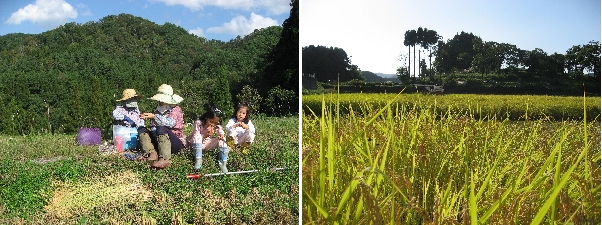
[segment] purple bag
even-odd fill
[[[85,128],[82,124],[82,128],[78,129],[78,133],[76,139],[76,143],[79,145],[91,146],[92,145],[100,145],[102,141],[101,130],[100,128],[92,128],[90,123],[90,127]]]

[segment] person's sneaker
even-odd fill
[[[155,151],[148,153],[148,156],[145,155],[147,154],[143,154],[136,159],[139,161],[143,161],[141,162],[148,161],[154,161],[158,160],[158,155],[156,151]]]
[[[170,164],[170,160],[161,159],[159,160],[154,162],[150,165],[153,167],[161,169],[165,169],[165,168],[169,167]]]
[[[226,139],[226,143],[229,148],[232,149],[235,147],[233,138],[231,136],[227,136]]]
[[[228,173],[227,165],[227,161],[218,161],[218,166],[219,166],[221,171],[223,172],[221,173]]]
[[[248,149],[250,145],[250,143],[248,142],[246,142],[241,145],[242,151],[242,153],[246,155],[247,153],[248,155]]]

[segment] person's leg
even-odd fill
[[[246,133],[241,134],[241,136],[239,137],[241,144],[244,143],[250,143],[254,142],[255,134],[248,131],[244,132]]]
[[[194,168],[196,170],[198,170],[202,168],[202,150],[203,152],[202,144],[200,143],[192,143],[192,147],[193,153],[195,157],[195,161]]]
[[[237,139],[237,135],[236,133],[231,131],[232,132],[229,132],[226,136],[226,140],[227,140],[226,142],[229,148],[234,148],[235,146],[236,141]]]
[[[172,143],[170,139],[169,132],[170,132],[168,128],[163,126],[157,126],[155,132],[157,136],[158,149],[159,153],[159,157],[160,159],[152,164],[153,167],[162,168],[167,168],[170,164],[171,155],[172,149]]]
[[[156,139],[152,133],[153,132],[149,131],[146,127],[139,127],[137,131],[138,131],[138,137],[140,145],[144,153],[142,157],[138,159],[144,161],[148,160],[153,161],[158,159],[158,155],[155,148],[156,144]]]
[[[184,147],[184,145],[177,135],[174,134],[171,130],[167,129],[167,131],[166,131],[169,137],[171,144],[171,154],[175,154],[181,151]]]
[[[240,134],[239,139],[239,145],[243,146],[242,147],[242,152],[243,154],[247,154],[249,145],[253,142],[255,136],[256,135],[248,131],[247,131],[244,133]]]
[[[223,173],[227,173],[228,171],[227,166],[227,162],[229,158],[229,150],[227,145],[224,141],[220,140],[219,143],[218,163],[219,166]]]

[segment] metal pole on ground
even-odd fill
[[[258,172],[261,170],[248,170],[246,171],[239,171],[223,173],[215,173],[200,175],[202,174],[188,174],[186,178],[195,179],[202,177],[200,176],[205,177],[217,176],[226,175],[242,174]],[[286,167],[281,167],[283,168],[272,168],[265,170],[268,171],[274,172],[277,171],[287,169]]]

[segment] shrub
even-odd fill
[[[257,90],[249,85],[244,85],[240,93],[236,95],[237,99],[241,102],[246,102],[250,109],[254,113],[259,113],[263,111],[259,109],[261,105],[263,99],[259,94]]]
[[[282,116],[288,114],[292,112],[297,111],[298,104],[298,97],[293,90],[282,89],[279,85],[269,90],[268,95],[266,101],[266,107],[270,115],[277,116]]]

